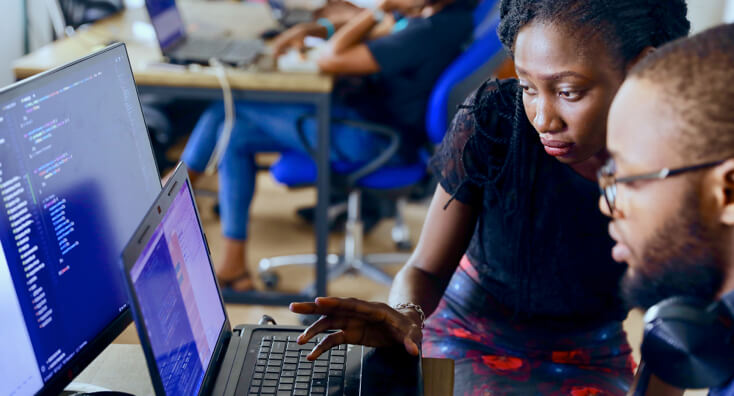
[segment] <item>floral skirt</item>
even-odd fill
[[[550,330],[546,326],[514,323],[506,311],[478,283],[476,273],[468,259],[464,257],[437,309],[426,322],[422,349],[425,357],[449,358],[455,360],[455,376],[454,395],[569,395],[576,396],[599,395],[626,395],[632,381],[635,364],[621,322],[612,322],[598,326],[590,330]]]

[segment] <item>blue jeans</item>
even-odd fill
[[[311,105],[235,102],[236,117],[229,144],[222,157],[219,166],[219,200],[223,235],[231,239],[246,240],[250,206],[254,192],[256,169],[254,157],[256,153],[294,151],[307,152],[298,135],[296,123],[299,116],[316,113]],[[203,172],[213,152],[224,121],[224,104],[218,103],[208,108],[199,119],[184,150],[182,160],[191,170]],[[331,124],[331,160],[337,159],[352,162],[364,162],[374,158],[387,146],[386,142],[362,130],[337,124]],[[364,119],[353,109],[334,104],[332,108],[332,118]],[[304,132],[312,147],[316,147],[317,133],[315,118],[309,118],[304,124]]]

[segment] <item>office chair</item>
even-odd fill
[[[392,283],[392,277],[379,268],[385,265],[405,263],[409,257],[407,253],[363,254],[363,228],[360,212],[362,192],[366,190],[397,201],[396,224],[392,231],[394,241],[407,240],[409,231],[403,220],[404,207],[411,188],[426,177],[429,151],[422,150],[417,161],[403,165],[388,164],[400,145],[400,132],[390,127],[368,122],[337,119],[331,121],[359,128],[389,140],[388,146],[378,157],[366,164],[332,162],[332,182],[346,189],[349,193],[347,207],[347,219],[343,253],[339,255],[331,254],[327,255],[328,281],[347,273],[359,273],[385,284]],[[506,55],[496,33],[499,17],[495,0],[485,0],[477,6],[474,14],[475,30],[473,42],[444,72],[435,85],[429,100],[426,119],[427,134],[431,144],[436,145],[440,143],[459,104],[504,61]],[[313,153],[285,152],[269,170],[276,181],[290,187],[314,184],[317,174]],[[274,288],[278,279],[273,269],[293,265],[315,265],[316,259],[315,254],[306,254],[266,258],[260,260],[258,271],[267,288]],[[306,142],[305,136],[301,131],[301,140]]]

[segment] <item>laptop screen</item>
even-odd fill
[[[160,45],[161,49],[165,50],[185,37],[186,33],[185,26],[181,16],[176,6],[175,0],[146,0],[146,6],[153,26]]]
[[[225,320],[225,315],[198,219],[195,206],[188,185],[184,183],[130,271],[130,275],[155,360],[166,394],[171,395],[193,395],[199,392],[219,335]]]

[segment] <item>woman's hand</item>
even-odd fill
[[[422,337],[420,315],[414,310],[409,308],[404,310],[398,311],[383,303],[368,302],[352,298],[347,299],[331,297],[316,298],[314,303],[294,303],[290,305],[290,311],[301,314],[321,314],[321,318],[308,327],[297,339],[298,344],[304,344],[318,334],[328,330],[340,330],[325,337],[311,352],[306,358],[314,360],[323,353],[333,347],[342,344],[356,344],[379,347],[402,344],[408,353],[418,356]]]

